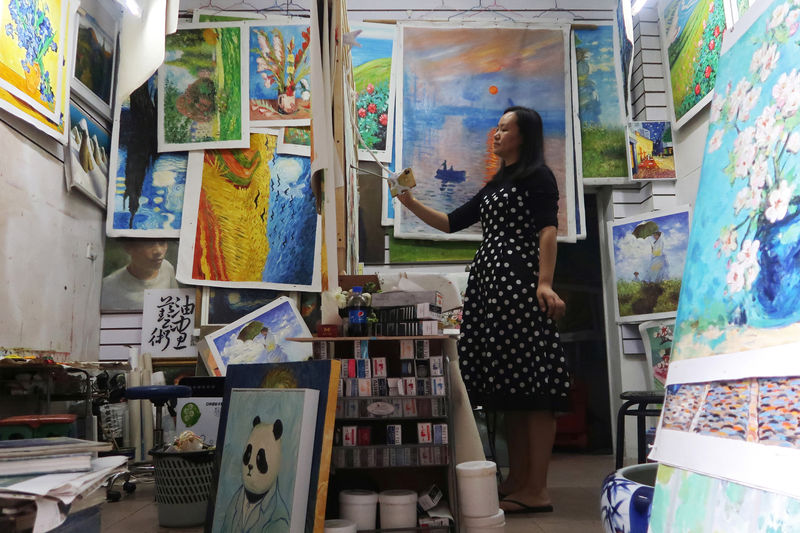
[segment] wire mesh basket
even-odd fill
[[[168,452],[153,449],[149,453],[153,458],[156,491],[155,498],[158,505],[159,525],[166,527],[186,527],[202,525],[204,521],[207,503],[212,480],[215,449],[187,452]]]

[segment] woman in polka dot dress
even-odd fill
[[[565,304],[552,288],[556,251],[558,189],[552,172],[544,163],[542,117],[531,109],[516,106],[505,110],[494,136],[493,151],[502,161],[501,168],[491,181],[464,205],[448,214],[429,208],[414,198],[410,191],[399,196],[400,202],[428,225],[448,233],[461,230],[481,220],[483,240],[473,261],[465,295],[461,337],[458,344],[460,369],[472,403],[490,409],[505,411],[511,472],[499,489],[502,496],[501,507],[508,513],[548,512],[553,510],[547,488],[547,472],[556,430],[555,413],[569,411],[569,380],[564,353],[554,321],[564,314]]]

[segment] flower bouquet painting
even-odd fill
[[[60,122],[62,85],[66,82],[61,68],[64,57],[68,17],[67,3],[59,0],[16,0],[4,2],[0,6],[0,75],[0,86],[51,121]]]
[[[660,12],[662,47],[669,73],[669,85],[674,111],[675,127],[679,128],[706,105],[714,88],[722,42],[723,34],[726,27],[724,0],[668,0]]]
[[[800,308],[796,303],[800,293],[800,147],[800,75],[796,56],[800,41],[800,5],[796,2],[773,2],[751,8],[732,33],[721,58],[702,169],[677,320],[673,362],[712,355],[740,353],[743,377],[761,371],[756,367],[769,360],[775,363],[771,370],[789,375],[800,374],[796,350],[784,345],[796,342],[800,333]]]
[[[249,107],[250,119],[254,125],[268,126],[309,125],[311,116],[310,53],[310,28],[306,25],[286,25],[264,26],[262,21],[250,23],[249,32],[249,74],[250,80]]]

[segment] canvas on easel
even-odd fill
[[[229,417],[220,423],[220,432],[225,434],[224,444],[218,444],[222,458],[212,526],[213,533],[227,533],[243,531],[259,531],[265,533],[297,533],[304,532],[319,392],[312,389],[233,389],[226,404]]]

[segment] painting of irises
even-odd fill
[[[690,220],[688,207],[681,207],[672,209],[656,211],[608,222],[609,245],[615,279],[617,322],[638,322],[649,319],[674,317],[677,309],[687,249]]]
[[[669,75],[669,85],[674,113],[675,128],[679,128],[707,104],[710,100],[718,70],[719,55],[722,47],[723,33],[726,27],[724,0],[670,0],[661,6],[660,12],[662,48]]]
[[[391,78],[392,66],[392,59],[396,30],[395,25],[362,22],[350,24],[350,30],[359,33],[356,40],[361,46],[351,48],[354,81],[357,94],[356,106],[358,130],[362,140],[380,161],[391,161],[395,99],[395,87]],[[373,156],[359,143],[359,159],[371,160]]]
[[[73,102],[70,106],[70,120],[69,159],[65,166],[69,189],[75,187],[101,206],[105,208],[109,175],[109,155],[111,140],[109,133],[99,122],[83,109]]]
[[[68,6],[60,0],[15,0],[0,3],[0,82],[0,86],[50,120],[58,122],[60,118],[60,100],[62,96],[61,86],[67,82],[61,69],[67,41]]]
[[[166,36],[166,58],[158,73],[158,151],[194,150],[208,148],[246,148],[249,144],[249,123],[246,111],[248,90],[246,42],[243,38],[243,31],[239,23],[208,23],[204,24],[181,24],[177,32]]]
[[[800,289],[800,271],[797,260],[800,243],[800,76],[797,67],[799,6],[789,1],[751,6],[748,16],[755,20],[747,31],[745,23],[736,26],[721,58],[717,86],[711,107],[709,128],[698,191],[683,289],[678,310],[673,364],[712,355],[741,353],[743,375],[758,375],[760,365],[768,360],[785,375],[800,375],[800,367],[795,348],[783,345],[796,342],[800,333],[800,307],[796,306]]]
[[[156,78],[156,73],[150,79],[115,106],[115,127],[113,132],[110,163],[113,178],[108,197],[107,235],[119,237],[178,237],[181,226],[188,154],[184,152],[158,152],[156,144]]]
[[[428,206],[447,213],[462,205],[476,194],[499,169],[500,161],[492,151],[494,130],[505,109],[511,105],[521,105],[533,108],[543,117],[545,161],[555,174],[559,189],[558,234],[560,239],[575,240],[575,213],[571,100],[569,73],[569,34],[565,27],[535,28],[423,25],[404,25],[401,31],[402,85],[398,98],[398,147],[401,159],[397,168],[413,167],[416,180],[415,196]],[[395,205],[395,237],[440,240],[481,240],[481,230],[477,224],[458,233],[446,234],[427,226],[405,208]]]
[[[575,48],[579,129],[581,153],[577,159],[580,163],[577,168],[579,178],[628,180],[628,167],[626,159],[626,125],[616,60],[614,55],[613,34],[614,28],[610,25],[598,25],[590,29],[574,29],[573,34]]]
[[[321,230],[311,186],[310,158],[276,153],[277,138],[273,134],[251,134],[251,145],[249,149],[196,151],[190,154],[187,186],[184,205],[184,221],[181,231],[181,245],[177,278],[193,284],[243,288],[293,290],[319,290],[321,282],[320,269]]]
[[[307,24],[297,25],[264,25],[264,21],[250,22],[247,28],[249,41],[248,67],[249,77],[249,115],[252,125],[269,127],[293,125],[309,125],[311,116],[311,88],[310,77],[311,63],[309,46],[311,29]]]
[[[670,122],[659,121],[637,122],[629,123],[627,131],[629,163],[631,168],[631,176],[633,180],[651,180],[676,179],[674,148],[672,134],[672,126]]]

